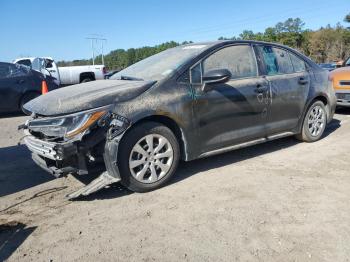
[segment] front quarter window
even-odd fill
[[[191,68],[190,75],[190,80],[191,84],[201,84],[202,82],[202,68],[201,63],[198,63],[198,64]]]

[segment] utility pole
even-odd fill
[[[102,63],[104,66],[104,44],[107,40],[106,38],[102,38],[100,35],[96,35],[96,34],[86,38],[86,39],[90,40],[91,44],[92,56],[92,61],[94,66],[95,64],[95,44],[96,42],[96,45],[99,40],[101,44],[101,50],[100,48],[102,59]]]

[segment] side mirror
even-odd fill
[[[204,91],[204,92],[208,90],[208,85],[212,84],[225,83],[231,79],[232,75],[230,71],[226,69],[214,69],[216,70],[212,70],[205,73],[202,78],[203,86],[202,90]]]

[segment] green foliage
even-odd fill
[[[304,29],[305,23],[299,18],[290,18],[283,22],[279,22],[273,27],[267,27],[263,33],[259,32],[257,34],[250,30],[245,30],[240,34],[238,38],[232,37],[233,38],[220,37],[219,40],[232,40],[236,39],[251,40],[280,43],[291,47],[297,49],[314,60],[319,63],[326,62],[330,62],[342,60],[350,56],[350,30],[338,24],[334,27],[328,26],[315,31],[307,30]],[[350,23],[350,13],[347,17]]]
[[[275,42],[283,44],[299,50],[319,63],[337,61],[344,59],[350,56],[350,30],[337,23],[336,27],[327,26],[315,31],[304,29],[305,23],[299,18],[290,18],[285,21],[277,23],[274,27],[267,27],[264,32],[255,33],[250,30],[245,30],[237,37],[220,37],[219,40],[253,40],[269,42]],[[153,47],[147,46],[139,48],[121,49],[117,49],[104,56],[105,64],[109,70],[122,69],[145,58],[170,48],[183,44],[193,43],[189,41],[181,43],[170,41]],[[92,59],[84,60],[62,61],[58,62],[58,66],[86,65],[92,63]],[[98,55],[95,59],[95,64],[102,64],[102,57]],[[350,13],[345,17],[345,21],[350,22]]]

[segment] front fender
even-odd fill
[[[119,179],[121,178],[117,164],[118,159],[117,158],[120,138],[117,137],[109,141],[107,138],[106,142],[103,156],[106,168],[107,171],[109,175],[115,178]]]

